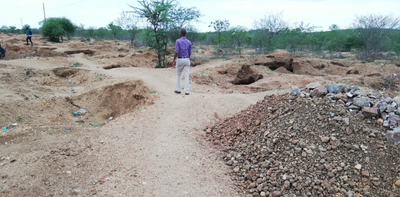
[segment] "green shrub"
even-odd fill
[[[67,36],[68,38],[72,37],[76,30],[76,28],[69,19],[65,18],[50,18],[45,21],[40,29],[41,34],[49,40],[55,42],[60,42],[60,38],[64,37],[62,36]]]

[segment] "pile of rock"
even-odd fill
[[[392,129],[400,127],[400,96],[396,97],[393,99],[389,97],[384,99],[383,95],[378,92],[367,94],[357,87],[344,85],[334,84],[328,85],[325,87],[318,82],[314,82],[307,85],[304,89],[300,90],[296,87],[291,87],[291,99],[295,99],[296,96],[305,97],[326,97],[339,102],[339,103],[346,104],[349,111],[353,114],[359,119],[369,118],[368,119],[376,120],[378,124],[383,125]]]
[[[205,128],[207,139],[212,144],[222,149],[221,157],[231,169],[230,175],[238,193],[253,197],[282,196],[395,196],[400,195],[400,145],[396,143],[388,143],[384,134],[385,128],[371,119],[359,120],[349,108],[356,104],[346,105],[350,101],[354,103],[354,99],[362,95],[356,88],[352,88],[348,91],[332,93],[329,94],[327,88],[309,86],[307,91],[299,91],[295,96],[287,94],[281,95],[266,96],[263,100],[233,116],[222,120],[214,125]],[[370,108],[376,104],[375,99],[381,99],[368,97]],[[362,114],[362,106],[357,103],[357,110]],[[353,96],[347,95],[350,91]]]

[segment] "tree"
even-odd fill
[[[166,67],[166,49],[168,42],[167,29],[169,25],[170,20],[169,15],[169,11],[173,6],[173,0],[156,0],[150,1],[142,0],[138,0],[141,6],[142,7],[136,7],[130,6],[139,17],[145,18],[152,28],[152,32],[151,36],[154,38],[155,42],[149,43],[151,48],[156,50],[158,59],[157,67]]]
[[[62,36],[68,36],[69,38],[75,33],[76,29],[76,28],[69,19],[65,18],[48,18],[43,24],[41,28],[40,29],[40,33],[49,40],[55,42],[60,42],[60,37],[62,42]]]
[[[124,30],[128,31],[130,36],[130,40],[131,42],[130,46],[132,49],[134,45],[134,41],[135,37],[139,31],[139,27],[138,26],[139,22],[139,18],[134,15],[134,14],[127,12],[123,12],[119,15],[121,16],[115,20],[116,24],[118,25]]]
[[[111,31],[110,31],[106,28],[104,27],[103,27],[96,29],[93,33],[93,35],[98,39],[110,39],[112,35],[111,36]]]
[[[7,26],[3,25],[0,29],[0,31],[6,33],[7,32],[9,28]]]
[[[28,28],[30,29],[31,28],[30,25],[26,24],[22,27],[21,32],[24,33],[25,33],[27,27]]]
[[[229,20],[216,20],[212,22],[211,22],[209,26],[209,27],[213,27],[214,29],[217,33],[218,37],[218,44],[220,50],[221,39],[221,35],[222,31],[224,31],[228,29],[230,25]]]
[[[239,54],[241,54],[241,47],[242,47],[244,43],[249,43],[251,38],[250,37],[247,32],[246,28],[241,26],[237,26],[230,29],[229,32],[231,34],[232,42],[231,41],[232,47],[236,48],[237,46]]]
[[[7,32],[8,33],[17,33],[19,30],[14,26],[9,26]]]
[[[313,31],[316,28],[313,26],[308,25],[310,24],[305,25],[303,21],[299,23],[295,23],[294,28],[290,29],[288,28],[284,30],[283,31],[284,36],[284,40],[289,48],[292,52],[292,56],[295,56],[296,52],[308,42],[307,38],[308,38],[309,33]]]
[[[374,61],[377,57],[378,53],[382,50],[385,38],[391,30],[400,28],[400,18],[395,18],[390,15],[386,16],[379,14],[371,14],[365,15],[356,16],[353,23],[353,27],[362,39],[364,43],[363,51],[360,55],[360,59],[362,59],[370,61]]]
[[[275,47],[276,42],[275,38],[278,34],[282,33],[282,31],[288,28],[288,24],[283,19],[283,12],[277,12],[275,13],[270,13],[259,20],[254,21],[254,26],[256,30],[256,34],[254,35],[254,39],[253,41],[255,46],[265,53],[268,53],[272,51],[276,46]]]
[[[108,27],[109,31],[110,29],[114,39],[117,39],[117,34],[121,32],[122,30],[123,29],[119,26],[113,24],[115,23],[112,22],[108,24],[107,29]]]
[[[170,35],[171,41],[174,41],[179,38],[179,36],[178,32],[179,32],[181,28],[186,28],[186,30],[193,32],[194,28],[191,27],[192,22],[199,22],[199,18],[201,17],[201,14],[199,10],[195,7],[191,7],[187,8],[176,5],[169,12],[170,24],[171,22],[170,31]]]

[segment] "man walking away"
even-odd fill
[[[5,58],[5,55],[6,51],[1,45],[0,43],[0,58]]]
[[[29,45],[29,41],[28,43],[29,40],[31,42],[31,46],[33,46],[32,39],[31,41],[32,34],[31,30],[27,27],[26,28],[26,36],[27,36],[26,40],[27,44],[25,45]]]
[[[191,49],[192,45],[190,41],[185,37],[186,35],[186,30],[182,28],[179,32],[179,34],[180,38],[176,40],[175,49],[175,54],[174,58],[173,63],[174,68],[176,68],[176,88],[175,93],[179,94],[181,93],[180,78],[182,71],[184,72],[185,84],[184,88],[185,94],[185,95],[189,95],[189,79],[190,63]]]

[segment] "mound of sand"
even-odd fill
[[[150,90],[146,87],[142,81],[127,81],[99,87],[95,89],[85,93],[75,96],[66,99],[68,102],[77,107],[86,109],[89,113],[85,115],[82,121],[89,122],[103,123],[111,117],[115,118],[116,117],[135,110],[144,105],[149,105],[153,103],[152,94],[151,96]]]

